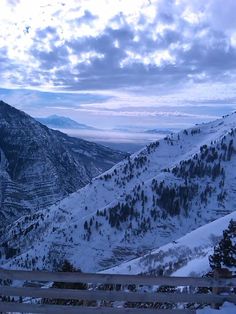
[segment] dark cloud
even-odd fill
[[[40,61],[40,68],[43,70],[47,70],[52,69],[55,67],[59,67],[67,62],[68,56],[68,52],[65,46],[53,46],[51,51],[45,51],[36,49],[38,48],[33,48],[31,51],[32,54],[36,59]]]
[[[59,36],[56,28],[49,26],[45,28],[37,31],[35,38],[36,43],[37,42],[39,42],[43,39],[47,38],[48,35],[52,35],[53,37],[53,41],[61,39],[60,38]]]
[[[97,16],[92,14],[87,10],[85,10],[83,15],[80,17],[75,19],[74,22],[79,25],[84,24],[88,24],[94,21],[95,20],[99,19],[98,18]]]
[[[205,37],[200,40],[197,38],[192,41],[189,49],[185,50],[180,48],[175,53],[180,66],[185,70],[186,74],[192,74],[196,76],[199,74],[205,73],[205,78],[201,79],[205,81],[208,80],[212,81],[217,79],[224,80],[227,75],[230,79],[230,73],[233,74],[236,69],[236,49],[230,45],[227,37],[222,33],[209,30]]]

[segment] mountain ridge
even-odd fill
[[[93,179],[91,183],[50,208],[47,212],[44,210],[37,212],[37,217],[24,217],[12,226],[2,240],[10,247],[21,249],[9,263],[15,267],[32,267],[32,258],[37,256],[37,261],[34,266],[41,268],[58,268],[57,263],[65,258],[69,258],[72,263],[84,271],[98,271],[119,264],[123,261],[136,257],[155,248],[162,246],[205,224],[235,211],[236,205],[233,201],[236,191],[236,181],[232,170],[236,165],[236,156],[233,142],[236,134],[236,113],[232,115],[173,134],[151,144],[118,164],[103,174]],[[48,222],[46,227],[44,221]]]
[[[96,128],[89,126],[85,124],[79,123],[76,121],[67,117],[56,115],[51,115],[47,117],[35,117],[35,120],[51,128],[66,129],[78,129],[93,130],[97,130]]]
[[[85,185],[95,176],[103,172],[128,155],[97,144],[76,138],[71,137],[59,131],[50,129],[35,120],[25,113],[1,101],[0,106],[0,184],[1,226],[6,225],[24,214],[33,212],[38,209],[47,207],[72,192]]]

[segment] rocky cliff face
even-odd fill
[[[31,213],[38,209],[47,207],[69,194],[85,185],[94,177],[100,174],[127,156],[126,154],[89,142],[76,138],[70,137],[58,131],[54,131],[39,123],[28,115],[1,101],[0,104],[0,227],[4,226],[18,218],[22,215],[27,213]]]

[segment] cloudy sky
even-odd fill
[[[212,119],[235,110],[236,106],[236,21],[235,17],[236,7],[236,0],[67,0],[63,1],[51,0],[0,0],[0,98],[34,116],[46,116],[54,113],[70,117],[80,122],[103,128],[169,128],[176,129]]]

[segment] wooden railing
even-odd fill
[[[176,292],[172,293],[164,292],[140,292],[140,288],[135,292],[131,292],[126,289],[114,290],[98,290],[97,287],[102,284],[111,285],[120,285],[123,287],[130,285],[134,285],[137,287],[142,285],[153,286],[196,287],[208,287],[215,288],[217,287],[226,288],[229,292],[231,288],[236,287],[236,278],[219,279],[207,278],[179,277],[161,277],[134,275],[96,274],[84,273],[71,273],[53,272],[6,270],[0,269],[0,279],[2,279],[2,284],[0,287],[0,296],[5,297],[29,297],[46,299],[79,300],[88,301],[81,306],[59,305],[28,303],[12,302],[0,301],[0,312],[9,313],[18,311],[26,313],[79,314],[90,314],[94,313],[105,314],[120,314],[124,313],[135,314],[163,313],[168,314],[193,314],[197,311],[188,309],[180,310],[162,310],[154,308],[136,308],[89,306],[85,306],[91,301],[121,301],[139,303],[170,303],[174,304],[179,303],[210,304],[221,304],[226,301],[236,303],[236,294],[228,292],[227,294],[221,295],[214,293],[209,294],[188,292]],[[86,290],[64,289],[32,287],[15,287],[4,284],[5,280],[10,280],[49,282],[77,283],[79,282],[91,284],[91,288]]]

